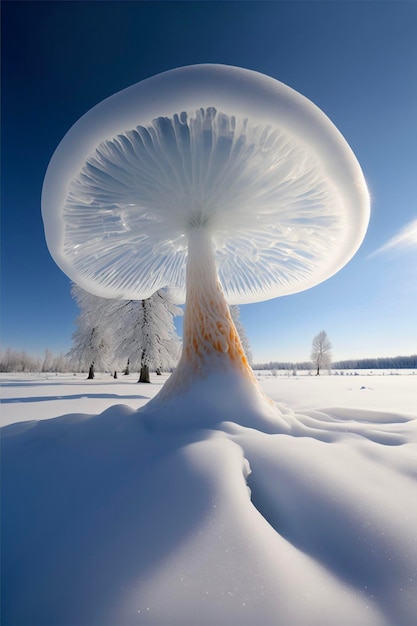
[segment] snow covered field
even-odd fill
[[[213,376],[191,397],[179,398],[175,414],[156,416],[146,405],[168,377],[152,376],[152,385],[136,384],[137,374],[113,380],[107,373],[87,382],[84,375],[1,375],[2,475],[2,623],[6,626],[280,626],[414,626],[417,622],[417,373],[407,372],[335,376],[277,375],[257,371],[263,390],[280,408],[281,421],[258,422],[251,416],[255,409],[223,388],[223,402],[205,411],[210,394],[223,384]]]
[[[46,419],[71,413],[96,414],[116,404],[124,404],[134,409],[144,406],[148,400],[156,395],[169,376],[151,374],[152,385],[137,385],[138,374],[121,375],[115,380],[108,374],[97,374],[94,381],[86,381],[86,374],[0,374],[1,411],[0,426],[22,421]],[[296,377],[291,372],[277,371],[275,377],[270,371],[260,370],[255,373],[267,395],[276,402],[287,404],[296,410],[336,406],[348,408],[374,410],[382,412],[407,413],[417,417],[417,370],[346,370],[343,376],[338,375],[317,377],[301,370]]]

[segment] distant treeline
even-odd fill
[[[335,362],[331,365],[333,369],[409,369],[417,367],[417,355],[413,355],[409,356],[383,357],[370,359],[372,358],[353,360],[347,360]]]
[[[385,357],[376,358],[354,359],[333,362],[331,366],[332,370],[367,369],[408,369],[417,368],[417,354],[409,356]],[[308,360],[303,362],[272,362],[261,364],[256,364],[252,367],[256,370],[310,370],[313,364]]]
[[[0,372],[4,373],[19,372],[70,372],[74,371],[73,365],[66,356],[62,354],[56,355],[47,349],[43,358],[34,357],[23,351],[17,351],[9,348],[0,352]],[[359,359],[353,359],[333,362],[330,369],[337,370],[364,369],[410,369],[417,368],[417,354],[409,356],[386,357]],[[311,361],[297,362],[272,362],[252,365],[254,370],[308,370],[312,369]]]
[[[62,372],[68,372],[72,371],[68,358],[62,354],[55,355],[50,351],[47,348],[43,357],[34,357],[24,351],[19,351],[8,348],[0,353],[0,372],[5,373],[38,372],[51,372],[55,373]]]

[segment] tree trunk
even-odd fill
[[[114,371],[114,375],[113,378],[116,379],[118,378],[117,371]]]
[[[150,377],[149,366],[146,362],[146,341],[142,350],[141,359],[141,363],[140,376],[138,382],[141,383],[150,383]],[[145,327],[146,329],[147,319],[146,300],[142,300],[143,313],[142,332]]]
[[[89,368],[89,370],[87,380],[91,380],[94,379],[95,375],[94,368],[94,362],[92,362]]]
[[[158,367],[156,370],[156,374],[159,376],[162,375],[161,368]]]
[[[317,369],[316,376],[319,376],[320,374],[320,367],[318,364]]]
[[[124,371],[124,375],[129,375],[130,373],[130,358],[129,360],[128,358],[126,367]]]
[[[150,383],[150,379],[149,366],[147,365],[142,365],[141,367],[139,380],[137,381],[140,383]]]

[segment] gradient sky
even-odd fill
[[[354,151],[364,171],[372,199],[372,215],[366,239],[354,259],[334,277],[303,293],[241,307],[241,316],[257,363],[272,360],[309,360],[312,337],[324,328],[333,344],[334,359],[416,354],[417,348],[417,2],[346,1],[342,2],[132,2],[2,2],[2,263],[1,267],[2,309],[1,324],[2,346],[41,355],[46,347],[55,352],[69,351],[77,309],[70,295],[70,280],[57,268],[46,247],[41,216],[40,199],[44,173],[55,148],[71,125],[86,111],[109,95],[152,75],[179,66],[206,62],[236,65],[263,72],[291,86],[318,105],[338,127]]]

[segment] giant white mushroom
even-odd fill
[[[74,282],[101,297],[143,300],[168,285],[179,303],[186,301],[183,337],[183,353],[178,367],[160,394],[162,398],[170,397],[210,371],[234,372],[257,386],[229,313],[228,304],[256,302],[309,289],[336,273],[349,261],[363,241],[369,218],[369,196],[360,165],[346,141],[326,115],[305,97],[275,79],[250,70],[229,66],[206,64],[175,69],[144,80],[112,96],[91,109],[67,133],[53,155],[45,177],[42,198],[42,209],[48,247],[57,264]]]

